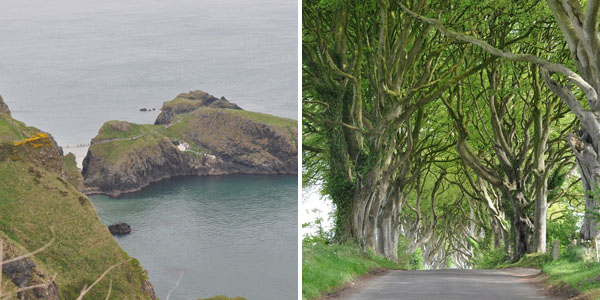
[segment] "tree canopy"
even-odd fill
[[[600,178],[600,118],[597,91],[600,87],[600,74],[598,19],[599,1],[589,0],[584,4],[575,0],[519,1],[438,1],[432,0],[386,1],[307,0],[302,5],[303,184],[319,184],[335,205],[335,241],[357,240],[364,251],[371,249],[391,259],[397,259],[398,239],[408,239],[411,248],[421,250],[429,266],[440,268],[450,261],[465,268],[473,263],[482,249],[498,249],[514,260],[532,252],[546,253],[549,240],[557,238],[566,243],[580,235],[575,232],[576,223],[582,218],[581,239],[596,239],[598,206],[594,197]]]

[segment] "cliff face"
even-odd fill
[[[40,286],[21,293],[22,299],[29,299],[60,300],[57,282],[51,278],[50,274],[38,268],[34,261],[28,258],[18,260],[2,265],[2,273],[15,287],[9,290],[15,291],[18,288],[25,288],[31,286]],[[2,240],[3,262],[25,254],[25,251],[17,249],[11,240],[0,235],[0,240]]]
[[[86,284],[90,284],[112,265],[128,260],[129,256],[121,249],[98,217],[94,208],[89,202],[86,196],[79,191],[82,187],[82,178],[78,171],[72,153],[65,156],[50,135],[11,118],[9,114],[2,112],[0,118],[0,237],[3,245],[4,260],[37,250],[53,238],[54,242],[49,247],[29,258],[4,265],[2,271],[4,277],[10,279],[3,282],[3,291],[14,291],[18,288],[43,283],[47,283],[45,287],[30,290],[23,294],[23,299],[75,299]],[[95,299],[104,299],[108,290],[109,280],[113,281],[112,297],[116,299],[154,299],[149,291],[147,277],[137,261],[131,260],[112,271],[109,276],[92,289],[86,298]]]
[[[106,155],[106,145],[102,147],[91,147],[83,162],[83,174],[85,178],[85,194],[103,193],[114,197],[124,193],[136,191],[156,181],[174,176],[189,175],[212,175],[227,174],[221,171],[222,161],[206,156],[192,153],[179,151],[167,137],[153,137],[149,136],[142,138],[147,147],[141,148],[134,148],[125,152],[119,161],[111,161]]]
[[[133,124],[120,121],[110,121],[104,124],[99,133],[92,141],[87,155],[83,163],[83,172],[85,192],[89,194],[100,193],[115,196],[128,192],[136,191],[156,181],[174,176],[191,175],[260,174],[297,174],[297,121],[242,110],[236,105],[223,98],[219,99],[201,91],[196,91],[185,94],[181,94],[173,100],[165,103],[154,125]]]
[[[10,111],[8,107],[5,103],[1,95],[0,96],[0,113],[3,113],[8,115],[9,116],[11,115]]]

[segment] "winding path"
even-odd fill
[[[401,300],[405,299],[416,300],[449,300],[453,299],[468,300],[493,300],[526,299],[556,299],[543,296],[530,281],[539,271],[531,269],[524,269],[518,268],[503,270],[459,270],[455,269],[447,270],[405,271],[392,271],[369,281],[357,287],[342,293],[339,299],[352,300],[384,300],[393,299]]]

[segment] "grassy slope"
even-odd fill
[[[357,245],[349,244],[332,244],[326,245],[318,243],[312,244],[304,242],[302,252],[302,293],[303,299],[315,299],[324,293],[331,292],[374,269],[378,268],[399,269],[401,266],[373,254],[363,255],[360,251]]]
[[[292,119],[279,117],[267,114],[260,113],[243,110],[225,109],[227,113],[236,115],[243,116],[258,122],[274,126],[283,128],[296,127],[297,125],[297,121]]]
[[[165,108],[184,107],[188,108],[201,106],[202,104],[203,103],[197,100],[192,100],[184,98],[176,97],[176,98],[163,104],[163,109]]]
[[[47,274],[57,274],[56,280],[59,287],[61,299],[75,299],[85,284],[90,284],[110,266],[129,258],[112,237],[105,226],[98,219],[95,210],[84,195],[78,192],[74,186],[61,178],[56,174],[37,167],[32,163],[7,159],[0,160],[0,231],[18,248],[29,251],[35,250],[47,243],[53,236],[57,239],[49,248],[33,257],[38,269]],[[142,268],[135,259],[114,269],[102,282],[91,290],[87,299],[100,299],[104,297],[110,280],[114,281],[111,299],[144,299],[141,293],[141,284],[144,279]],[[39,130],[0,114],[0,143],[11,143],[22,139],[23,134],[30,136]],[[73,158],[65,155],[64,160],[67,171],[73,171]]]
[[[135,140],[119,140],[100,144],[92,145],[94,152],[100,154],[109,162],[116,162],[125,160],[130,152],[134,153],[151,152],[158,152],[160,149],[157,144],[158,138],[163,135],[149,134]]]
[[[28,127],[23,123],[19,121],[13,119],[7,115],[0,113],[0,142],[5,141],[16,141],[21,140],[34,135],[39,130],[33,127]]]
[[[83,188],[82,181],[82,176],[77,166],[76,161],[76,156],[72,153],[67,153],[63,158],[63,162],[65,166],[65,172],[66,180],[71,184],[80,190],[84,189]]]
[[[105,227],[97,218],[95,210],[83,195],[78,192],[73,186],[62,180],[56,174],[40,169],[32,168],[29,163],[5,161],[0,164],[0,210],[2,214],[0,220],[0,229],[13,241],[31,251],[40,247],[50,240],[53,235],[57,241],[50,247],[34,257],[35,262],[50,274],[58,273],[57,281],[62,298],[74,299],[83,286],[92,282],[105,270],[112,265],[128,258],[127,254],[121,249]],[[112,271],[106,279],[93,289],[89,297],[93,299],[99,298],[107,291],[109,281],[113,280],[113,299],[141,298],[140,288],[143,279],[142,269],[135,260]],[[50,232],[52,227],[55,233]]]
[[[183,119],[179,123],[175,124],[166,130],[167,135],[178,138],[183,138],[190,127],[190,118],[198,118],[216,112],[224,113],[227,115],[236,116],[256,122],[271,126],[287,131],[297,127],[297,121],[291,119],[278,117],[272,115],[248,111],[243,110],[227,109],[220,108],[218,109],[206,107],[200,107],[194,111],[180,115]],[[176,119],[180,119],[179,115]]]
[[[119,131],[112,129],[110,124],[123,121],[113,121],[104,122],[104,125],[100,128],[99,133],[95,138],[96,141],[119,138],[124,138],[137,136],[153,132],[159,130],[164,127],[160,125],[142,124],[129,123],[130,127],[129,131]]]

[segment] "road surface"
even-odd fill
[[[384,300],[393,299],[402,300],[406,299],[415,300],[493,300],[526,299],[555,299],[542,296],[530,282],[532,275],[537,274],[537,270],[519,268],[507,270],[458,270],[454,269],[448,270],[406,271],[392,271],[362,284],[357,282],[357,288],[351,288],[344,293],[341,298],[347,300]]]

